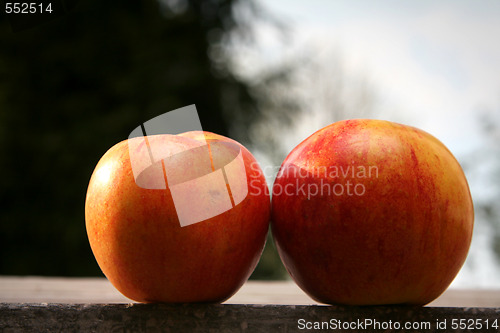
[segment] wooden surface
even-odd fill
[[[133,302],[121,294],[104,278],[55,278],[33,277],[0,277],[0,302],[21,303],[129,303]],[[311,299],[292,281],[267,282],[249,281],[226,303],[231,304],[276,304],[305,305],[318,304]],[[448,289],[443,295],[429,305],[435,307],[500,307],[500,290],[474,290]]]
[[[450,331],[471,332],[498,332],[498,328],[491,327],[495,319],[500,317],[500,310],[496,308],[445,308],[388,306],[378,307],[356,307],[305,305],[262,305],[218,304],[214,305],[200,304],[169,305],[161,304],[76,304],[30,304],[0,303],[0,331],[5,332],[174,332],[212,332],[216,333],[243,332],[259,333],[319,331],[312,328],[319,328],[323,331],[337,331],[366,332],[446,332]],[[460,320],[464,320],[465,329],[459,330]],[[481,329],[470,324],[471,319],[474,325],[481,324]],[[458,329],[452,329],[454,324]]]
[[[321,325],[321,331],[341,332],[341,325],[350,325],[346,331],[381,332],[499,332],[500,322],[500,290],[448,290],[437,300],[426,307],[392,306],[359,307],[319,305],[310,299],[292,281],[276,282],[247,282],[240,291],[224,304],[136,304],[122,295],[104,278],[51,278],[29,277],[0,277],[0,332],[190,332],[313,332],[315,325]]]

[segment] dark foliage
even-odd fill
[[[137,125],[168,111],[195,103],[205,130],[227,135],[231,126],[240,119],[248,120],[258,117],[258,109],[247,84],[232,75],[230,69],[223,67],[224,59],[212,59],[208,54],[209,47],[218,45],[227,34],[240,28],[234,19],[233,8],[239,0],[204,0],[170,1],[171,6],[152,0],[136,1],[123,0],[119,1],[79,1],[76,6],[60,17],[14,33],[5,15],[0,17],[0,133],[1,172],[0,201],[0,274],[60,275],[67,276],[101,274],[91,252],[86,235],[84,217],[85,194],[90,176],[97,162],[107,149],[126,138]]]

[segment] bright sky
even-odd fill
[[[480,148],[483,142],[477,116],[479,111],[500,113],[500,1],[492,0],[401,1],[395,0],[372,1],[368,0],[277,0],[269,1],[259,0],[261,4],[289,26],[292,32],[292,42],[284,46],[272,38],[265,27],[258,31],[262,55],[268,59],[262,61],[277,61],[286,54],[304,47],[315,49],[319,53],[334,49],[340,53],[347,74],[366,76],[375,88],[378,97],[376,117],[408,124],[425,130],[437,137],[461,160]],[[453,284],[459,287],[500,287],[500,270],[489,248],[488,229],[481,221],[476,221],[474,240],[467,264]],[[473,196],[480,196],[481,180],[469,179]],[[311,133],[319,129],[305,122],[297,133]],[[288,143],[293,147],[305,138],[299,136]]]
[[[261,0],[262,4],[272,10],[276,16],[288,22],[292,29],[296,45],[318,48],[319,52],[333,48],[339,49],[345,65],[353,72],[364,72],[376,86],[377,92],[381,97],[382,105],[390,105],[390,110],[380,110],[382,118],[408,123],[428,131],[439,138],[457,154],[465,153],[479,142],[476,137],[478,129],[473,116],[480,110],[500,110],[500,1],[492,1],[380,1],[274,0],[265,2]]]

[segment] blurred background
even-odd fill
[[[0,275],[102,276],[87,240],[84,216],[85,193],[93,168],[107,149],[126,138],[136,126],[156,116],[187,105],[196,104],[204,130],[229,136],[243,143],[256,155],[271,185],[282,160],[295,145],[317,130],[335,121],[360,117],[392,120],[421,128],[439,138],[457,157],[468,178],[476,210],[475,230],[469,257],[452,286],[467,288],[500,288],[500,195],[500,8],[500,2],[493,0],[427,1],[309,0],[141,0],[59,1],[66,12],[47,22],[18,22],[0,13],[0,172],[3,176],[0,182]],[[287,277],[270,239],[252,279],[283,279]]]

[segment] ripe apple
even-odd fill
[[[221,302],[232,296],[248,278],[256,266],[264,247],[270,219],[270,200],[263,172],[250,152],[239,143],[223,136],[207,132],[188,132],[177,135],[158,135],[126,140],[117,144],[107,151],[98,163],[91,177],[86,198],[85,212],[87,233],[92,250],[102,271],[115,287],[127,297],[140,302]],[[161,160],[155,160],[139,174],[133,168],[133,163],[149,163],[145,143],[150,153],[159,148],[164,155]],[[240,156],[240,166],[235,168],[230,162],[236,160],[235,156]],[[191,219],[183,226],[182,221],[186,216]]]
[[[322,303],[355,305],[404,304],[423,305],[437,298],[450,284],[465,261],[471,241],[473,226],[473,205],[467,182],[460,165],[447,148],[433,136],[419,129],[387,121],[358,119],[336,122],[314,133],[292,150],[283,163],[273,186],[271,227],[274,239],[282,261],[295,282],[314,299]]]

